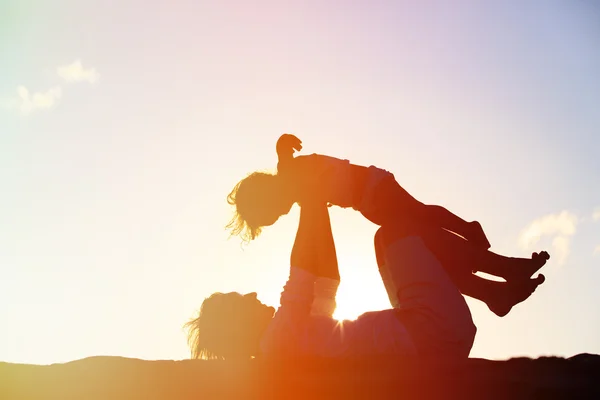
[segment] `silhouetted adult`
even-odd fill
[[[269,355],[308,355],[332,357],[384,354],[463,358],[469,355],[476,331],[468,306],[454,282],[463,282],[450,276],[472,275],[470,270],[459,263],[444,268],[419,237],[405,234],[404,230],[388,226],[380,229],[374,238],[379,267],[392,307],[388,310],[368,312],[353,320],[338,321],[332,318],[336,306],[335,299],[340,277],[335,247],[330,224],[328,209],[325,203],[307,201],[302,203],[299,224],[290,259],[290,275],[281,295],[280,307],[276,311],[257,300],[255,292],[244,296],[238,293],[215,293],[204,301],[198,316],[187,324],[193,356],[199,358],[248,358],[262,353]],[[518,283],[485,281],[488,291],[482,300],[492,308],[509,308],[529,297],[544,278],[542,274],[537,279],[528,279]],[[356,287],[357,297],[363,288]]]

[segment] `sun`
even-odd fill
[[[333,315],[336,320],[353,320],[357,318],[364,312],[354,306],[344,305],[340,306],[339,303]]]
[[[343,278],[339,287],[336,298],[337,307],[332,317],[338,320],[350,319],[351,320],[355,319],[365,312],[382,310],[391,308],[390,303],[382,283],[373,279],[369,279],[365,276],[361,276],[360,273],[355,276],[349,275]]]

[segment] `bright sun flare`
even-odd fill
[[[375,311],[390,308],[390,304],[382,285],[372,285],[366,284],[358,278],[345,277],[340,286],[336,298],[337,307],[335,311],[333,317],[339,320],[348,319],[355,319],[362,314],[369,311]],[[358,292],[357,288],[362,288]]]

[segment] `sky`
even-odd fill
[[[501,319],[480,302],[467,298],[478,332],[471,356],[494,359],[600,353],[600,184],[600,74],[600,7],[594,1],[352,1],[197,1],[155,2],[124,0],[110,6],[101,1],[49,0],[3,0],[0,4],[0,320],[0,361],[43,364],[63,362],[95,355],[113,355],[149,359],[184,359],[190,357],[182,324],[195,315],[204,298],[217,291],[257,292],[260,300],[276,307],[289,271],[289,256],[300,212],[296,207],[246,247],[224,229],[232,214],[225,198],[237,181],[253,171],[276,169],[275,141],[283,132],[294,133],[303,140],[303,154],[321,153],[391,170],[400,184],[423,203],[443,205],[466,220],[480,220],[496,253],[522,258],[545,248],[553,256],[543,271],[547,279],[534,295]],[[330,209],[342,280],[335,317],[348,318],[390,306],[377,270],[372,243],[377,227],[352,210]]]

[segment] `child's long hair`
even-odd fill
[[[227,203],[235,207],[234,215],[226,226],[231,232],[231,236],[240,236],[243,241],[247,243],[259,236],[262,230],[262,226],[257,219],[258,210],[265,205],[260,203],[266,200],[265,194],[270,192],[269,188],[273,181],[275,175],[267,172],[256,171],[237,183],[227,197]]]

